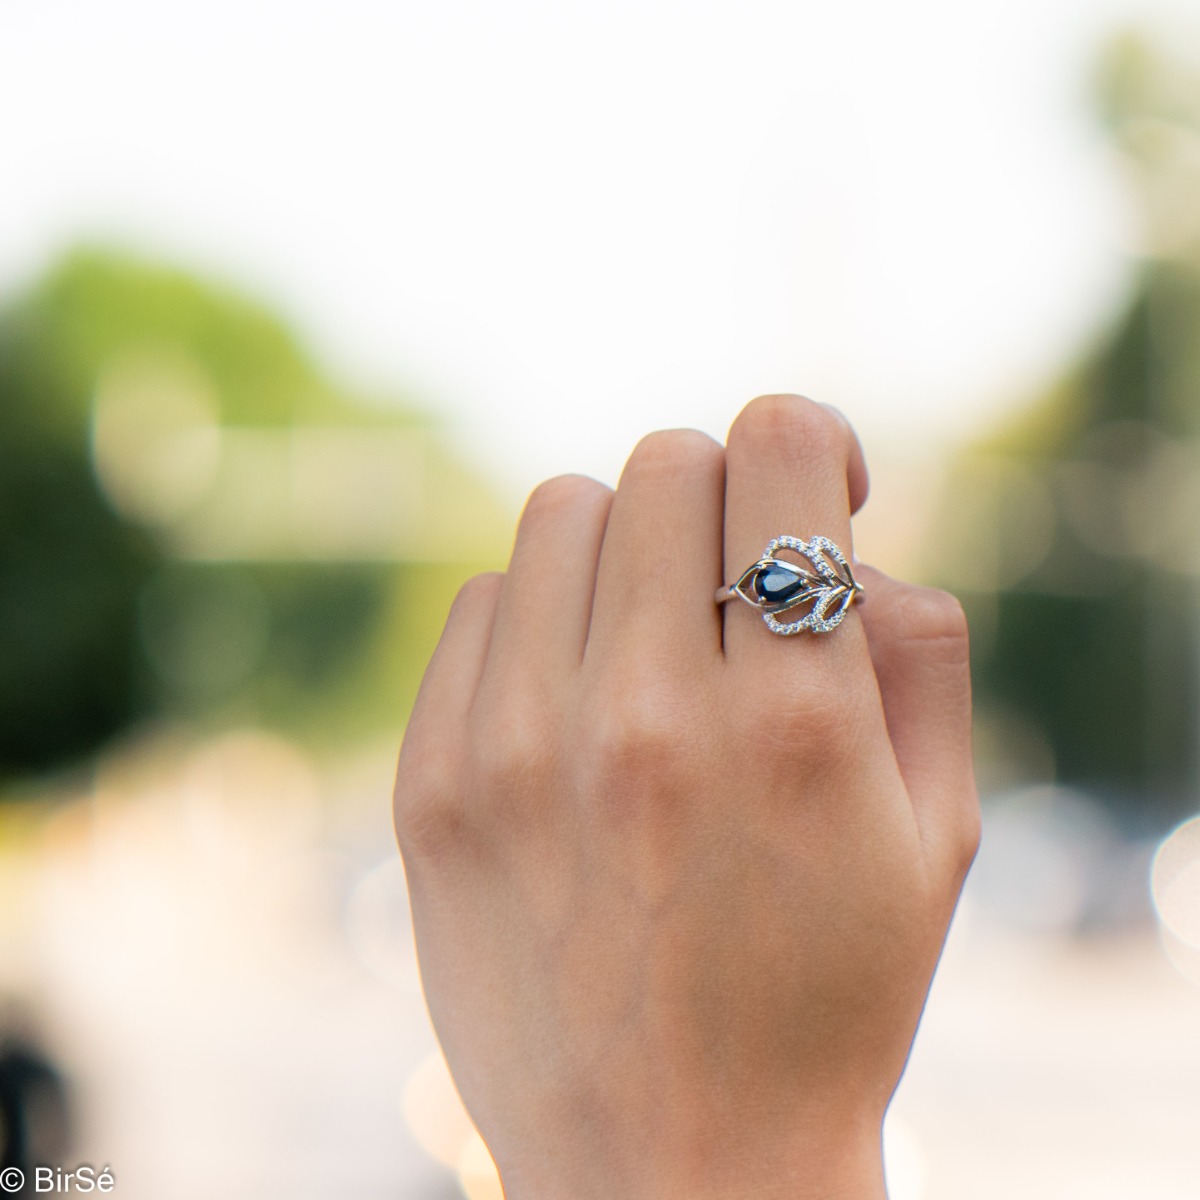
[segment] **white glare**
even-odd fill
[[[1162,925],[1175,939],[1194,949],[1200,949],[1200,815],[1182,824],[1165,839],[1156,853],[1151,872],[1151,889],[1155,907]]]

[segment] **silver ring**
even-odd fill
[[[807,540],[779,535],[768,544],[761,558],[747,569],[734,583],[723,586],[715,593],[717,605],[737,597],[761,613],[766,624],[773,633],[786,636],[803,632],[828,633],[840,624],[853,603],[864,595],[864,589],[854,578],[849,564],[838,546],[821,535]],[[777,615],[805,605],[811,606],[800,620],[789,623],[778,621]],[[791,550],[811,563],[812,571],[776,555],[781,548]]]

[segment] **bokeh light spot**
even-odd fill
[[[362,965],[375,977],[407,994],[420,995],[420,984],[412,938],[407,891],[403,870],[397,859],[383,863],[369,872],[358,882],[347,902],[345,917],[347,939]]]
[[[203,572],[166,568],[145,586],[139,600],[139,630],[146,656],[157,673],[169,684],[192,697],[209,699],[221,696],[248,678],[259,664],[270,634],[270,610],[264,591],[248,572],[226,569]]]
[[[485,1143],[475,1131],[462,1148],[457,1166],[458,1183],[468,1200],[504,1200],[504,1190],[497,1170]]]
[[[926,1193],[927,1168],[925,1151],[912,1129],[905,1123],[889,1114],[883,1129],[883,1146],[887,1195],[892,1200],[922,1200]]]
[[[198,365],[178,351],[140,352],[118,359],[101,374],[92,400],[92,453],[95,472],[104,492],[116,511],[131,519],[150,524],[168,524],[188,512],[204,497],[217,475],[222,440],[217,420],[217,405],[211,386]]]
[[[1200,815],[1178,826],[1161,844],[1155,856],[1151,871],[1151,891],[1156,911],[1164,928],[1175,940],[1200,951]]]
[[[472,1137],[477,1135],[459,1097],[442,1054],[435,1050],[416,1068],[405,1085],[401,1102],[402,1112],[411,1132],[423,1149],[438,1161],[457,1171],[465,1148]]]

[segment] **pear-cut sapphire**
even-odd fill
[[[753,580],[754,593],[765,603],[774,604],[783,603],[795,596],[805,588],[807,580],[801,572],[780,564],[773,564],[758,571]]]

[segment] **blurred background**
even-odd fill
[[[798,390],[843,407],[862,433],[875,491],[855,530],[860,557],[959,594],[971,618],[985,837],[886,1136],[892,1200],[1200,1195],[1200,743],[1200,13],[1184,1],[1016,0],[1002,6],[697,2],[307,3],[165,7],[144,1],[0,3],[0,788],[0,1163],[109,1166],[121,1197],[499,1197],[498,1185],[441,1064],[422,1005],[390,822],[390,776],[403,722],[452,595],[465,576],[504,563],[522,498],[541,477],[574,469],[614,482],[631,444],[650,427],[690,424],[721,437],[743,401],[764,390]]]

